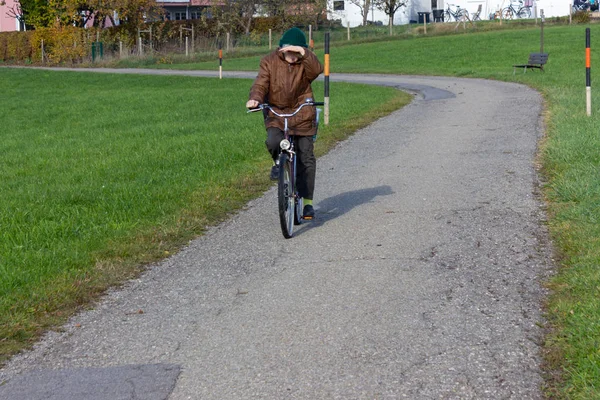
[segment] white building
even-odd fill
[[[470,16],[477,11],[480,4],[482,8],[480,19],[486,19],[497,10],[507,7],[512,0],[409,0],[407,6],[401,8],[396,12],[393,23],[397,25],[407,24],[412,21],[421,22],[426,19],[433,23],[433,17],[431,13],[433,9],[446,9],[449,4],[452,9],[457,5],[468,10]],[[329,0],[329,10],[335,10],[328,13],[328,19],[340,19],[344,26],[356,27],[363,24],[360,8],[349,0]],[[573,0],[532,0],[534,4],[531,15],[534,19],[536,7],[538,11],[537,15],[540,16],[540,10],[544,10],[544,17],[565,16],[569,14]],[[368,21],[380,22],[386,26],[389,21],[389,17],[375,7],[371,7],[368,14]],[[518,8],[518,0],[513,0],[516,8]],[[420,18],[418,13],[425,13]]]

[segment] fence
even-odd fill
[[[129,37],[123,40],[107,30],[90,30],[75,28],[65,28],[58,31],[50,29],[21,32],[0,33],[0,62],[11,63],[50,64],[83,64],[101,61],[136,57],[151,58],[159,58],[183,56],[191,56],[198,60],[213,59],[218,50],[222,49],[225,55],[232,54],[247,54],[262,53],[276,47],[283,31],[279,30],[262,33],[252,32],[248,35],[237,33],[226,33],[210,34],[196,31],[192,26],[181,25],[176,33],[163,34],[155,29],[139,30],[135,38]],[[349,30],[343,27],[321,26],[319,30],[306,27],[305,31],[308,39],[309,32],[317,47],[322,46],[325,31],[330,32],[332,42],[361,41],[389,37],[390,31],[388,27],[369,26],[353,28]],[[402,32],[407,27],[394,27],[395,32]]]

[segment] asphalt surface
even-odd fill
[[[403,399],[541,399],[540,345],[543,332],[541,305],[545,295],[541,284],[553,270],[535,166],[536,146],[543,133],[541,96],[529,88],[516,84],[470,79],[335,74],[331,79],[397,86],[416,93],[413,103],[361,130],[318,161],[315,207],[318,219],[300,226],[292,240],[283,239],[278,225],[275,189],[270,190],[228,221],[211,229],[176,255],[154,266],[120,290],[110,291],[94,309],[74,316],[61,332],[50,332],[33,350],[14,357],[0,373],[0,399],[10,399]],[[252,77],[256,74],[226,73],[225,77]]]

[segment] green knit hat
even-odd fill
[[[300,46],[306,48],[308,47],[306,42],[306,38],[304,33],[297,27],[293,27],[285,32],[282,37],[279,43],[279,47],[292,46]]]

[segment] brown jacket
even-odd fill
[[[258,75],[250,91],[249,99],[258,101],[260,103],[268,103],[280,112],[291,113],[308,98],[314,98],[311,86],[311,82],[317,78],[323,71],[323,67],[313,52],[307,49],[301,60],[294,64],[290,64],[285,61],[283,53],[278,49],[261,59]],[[314,107],[304,107],[298,114],[288,119],[288,126],[292,135],[311,136],[317,132],[315,123],[316,111]],[[282,130],[284,129],[284,119],[274,116],[270,111],[265,121],[266,128],[277,127]]]

